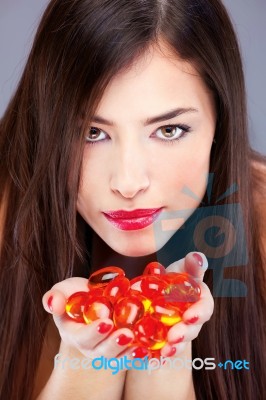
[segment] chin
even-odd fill
[[[121,242],[120,244],[117,243],[112,245],[112,244],[109,245],[113,250],[120,254],[124,256],[131,257],[140,257],[147,256],[151,254],[155,253],[161,249],[163,247],[165,243],[160,243],[159,246],[157,242],[156,246],[154,243],[149,243],[142,241],[142,243],[139,242],[137,245],[133,243],[127,243],[124,247]]]

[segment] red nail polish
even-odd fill
[[[166,357],[172,357],[176,352],[176,348],[174,347],[172,347],[167,354]]]
[[[121,345],[122,346],[129,344],[131,341],[132,343],[133,338],[125,335],[126,334],[120,334],[116,339],[117,344]]]
[[[50,296],[47,301],[48,308],[49,308],[52,313],[53,311],[52,303],[53,297],[53,296]]]
[[[111,330],[112,329],[112,325],[104,322],[102,322],[98,325],[97,329],[100,334],[105,334]]]
[[[135,358],[144,358],[144,357],[149,355],[149,353],[148,349],[147,349],[143,347],[139,347],[135,349],[132,353],[132,357]]]
[[[184,322],[187,323],[192,324],[198,321],[199,317],[194,317],[190,319]]]
[[[183,341],[184,340],[184,336],[182,336],[177,339],[170,342],[172,344],[177,344]]]
[[[197,253],[193,253],[193,256],[197,261],[200,267],[204,266],[203,265],[203,260],[201,256]]]

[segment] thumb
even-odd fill
[[[167,272],[187,273],[192,276],[195,280],[203,281],[204,275],[208,267],[208,261],[206,257],[203,253],[199,252],[189,252],[185,257],[185,258],[179,260],[169,265],[166,269]]]

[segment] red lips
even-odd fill
[[[121,210],[104,212],[103,213],[106,218],[110,222],[116,227],[122,230],[136,230],[144,228],[149,225],[153,223],[162,210],[162,208],[152,208],[148,209],[138,209],[130,211]]]
[[[152,214],[158,210],[160,209],[158,208],[155,208],[151,209],[138,209],[130,211],[126,211],[122,210],[112,211],[104,212],[104,214],[106,214],[112,218],[125,219],[127,219],[138,218],[152,215]]]

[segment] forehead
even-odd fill
[[[111,119],[119,113],[119,118],[123,118],[121,111],[125,117],[137,115],[140,119],[176,107],[193,107],[198,108],[201,102],[206,102],[211,95],[203,80],[194,65],[185,60],[182,60],[177,53],[172,50],[168,44],[162,43],[152,45],[135,60],[130,67],[118,73],[109,83],[98,106],[96,114]]]
[[[192,63],[182,59],[167,43],[162,41],[151,45],[133,61],[129,67],[119,72],[111,81],[110,86],[122,86],[122,84],[127,84],[129,85],[133,83],[136,85],[138,81],[146,81],[148,85],[153,79],[156,79],[158,85],[174,77],[174,81],[186,78],[189,79],[190,76],[196,77],[200,79],[200,75]]]

